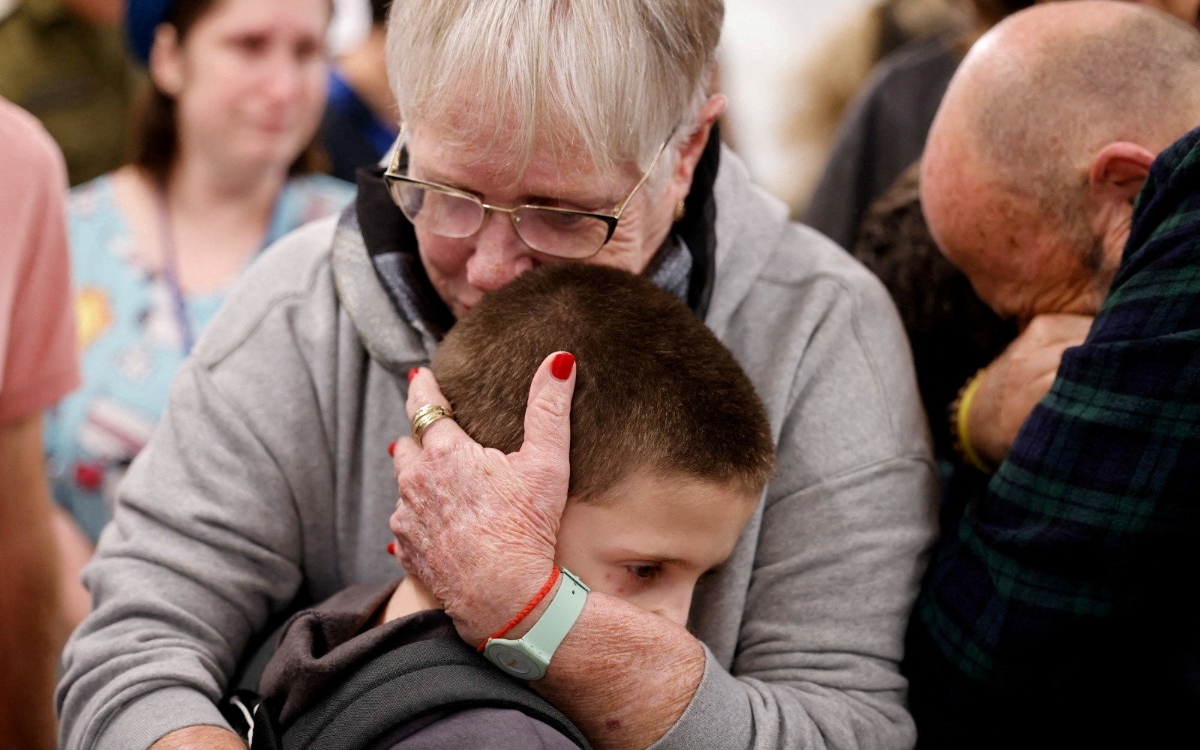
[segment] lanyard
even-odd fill
[[[172,297],[172,307],[185,356],[190,355],[195,341],[195,335],[187,311],[186,302],[178,276],[177,248],[174,239],[173,226],[165,188],[160,188],[157,192],[159,209],[160,241],[163,251],[164,264],[162,275]]]
[[[160,235],[164,263],[162,275],[172,299],[172,308],[185,356],[189,356],[195,343],[195,334],[187,308],[186,299],[179,279],[178,268],[178,253],[175,241],[172,221],[165,187],[161,186],[157,191]],[[266,247],[269,243],[278,201],[277,196],[275,206],[272,210],[267,230],[256,254]]]

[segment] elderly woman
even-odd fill
[[[764,398],[780,465],[727,563],[696,590],[688,629],[595,592],[574,618],[547,617],[568,630],[535,687],[576,721],[597,747],[908,747],[915,739],[899,670],[903,631],[934,530],[935,482],[904,335],[884,290],[845,253],[816,233],[787,221],[785,207],[752,186],[742,162],[719,146],[713,127],[725,101],[707,90],[724,12],[720,0],[474,0],[396,0],[390,21],[389,66],[406,127],[388,171],[362,180],[355,210],[305,229],[270,249],[233,294],[177,379],[164,423],[125,479],[117,511],[86,578],[96,605],[71,644],[59,696],[66,748],[240,747],[215,706],[250,641],[301,599],[322,599],[350,583],[393,578],[396,561],[385,552],[400,471],[403,501],[394,521],[404,561],[440,596],[461,635],[477,644],[515,618],[544,588],[567,483],[566,425],[573,364],[546,365],[535,381],[523,450],[509,457],[480,449],[444,418],[429,425],[427,405],[444,405],[431,376],[422,369],[444,333],[483,296],[539,263],[596,262],[641,273],[686,301],[737,357]],[[520,641],[560,599],[555,588],[501,640]],[[395,447],[394,466],[384,448],[409,430],[412,415],[426,432],[426,451],[407,441]],[[663,576],[679,563],[664,549]]]

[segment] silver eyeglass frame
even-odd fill
[[[537,252],[557,257],[580,260],[592,257],[610,241],[624,212],[633,198],[650,177],[674,135],[678,126],[673,128],[656,153],[650,165],[630,192],[616,205],[611,214],[531,204],[504,207],[486,203],[476,195],[460,189],[411,177],[401,173],[402,155],[406,153],[407,125],[402,125],[398,142],[388,167],[383,175],[390,197],[412,223],[416,225],[416,220],[408,214],[394,187],[403,184],[415,185],[425,189],[465,199],[475,203],[482,208],[479,224],[468,234],[454,235],[432,232],[441,236],[457,239],[473,236],[482,228],[490,212],[507,213],[516,233],[526,245]],[[592,251],[585,255],[566,255],[534,246],[521,234],[519,211],[538,211],[600,220],[607,225],[607,232],[603,241]]]

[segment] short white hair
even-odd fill
[[[501,132],[527,164],[536,144],[549,144],[552,148],[581,147],[602,171],[633,161],[645,169],[672,128],[677,142],[694,132],[699,111],[708,95],[724,13],[723,0],[394,0],[389,21],[387,52],[389,76],[403,120],[474,124],[493,122],[493,143]]]

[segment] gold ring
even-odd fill
[[[450,409],[434,404],[428,404],[419,408],[412,418],[411,425],[411,433],[418,446],[422,446],[422,437],[426,430],[437,421],[444,418],[453,418],[453,414]]]

